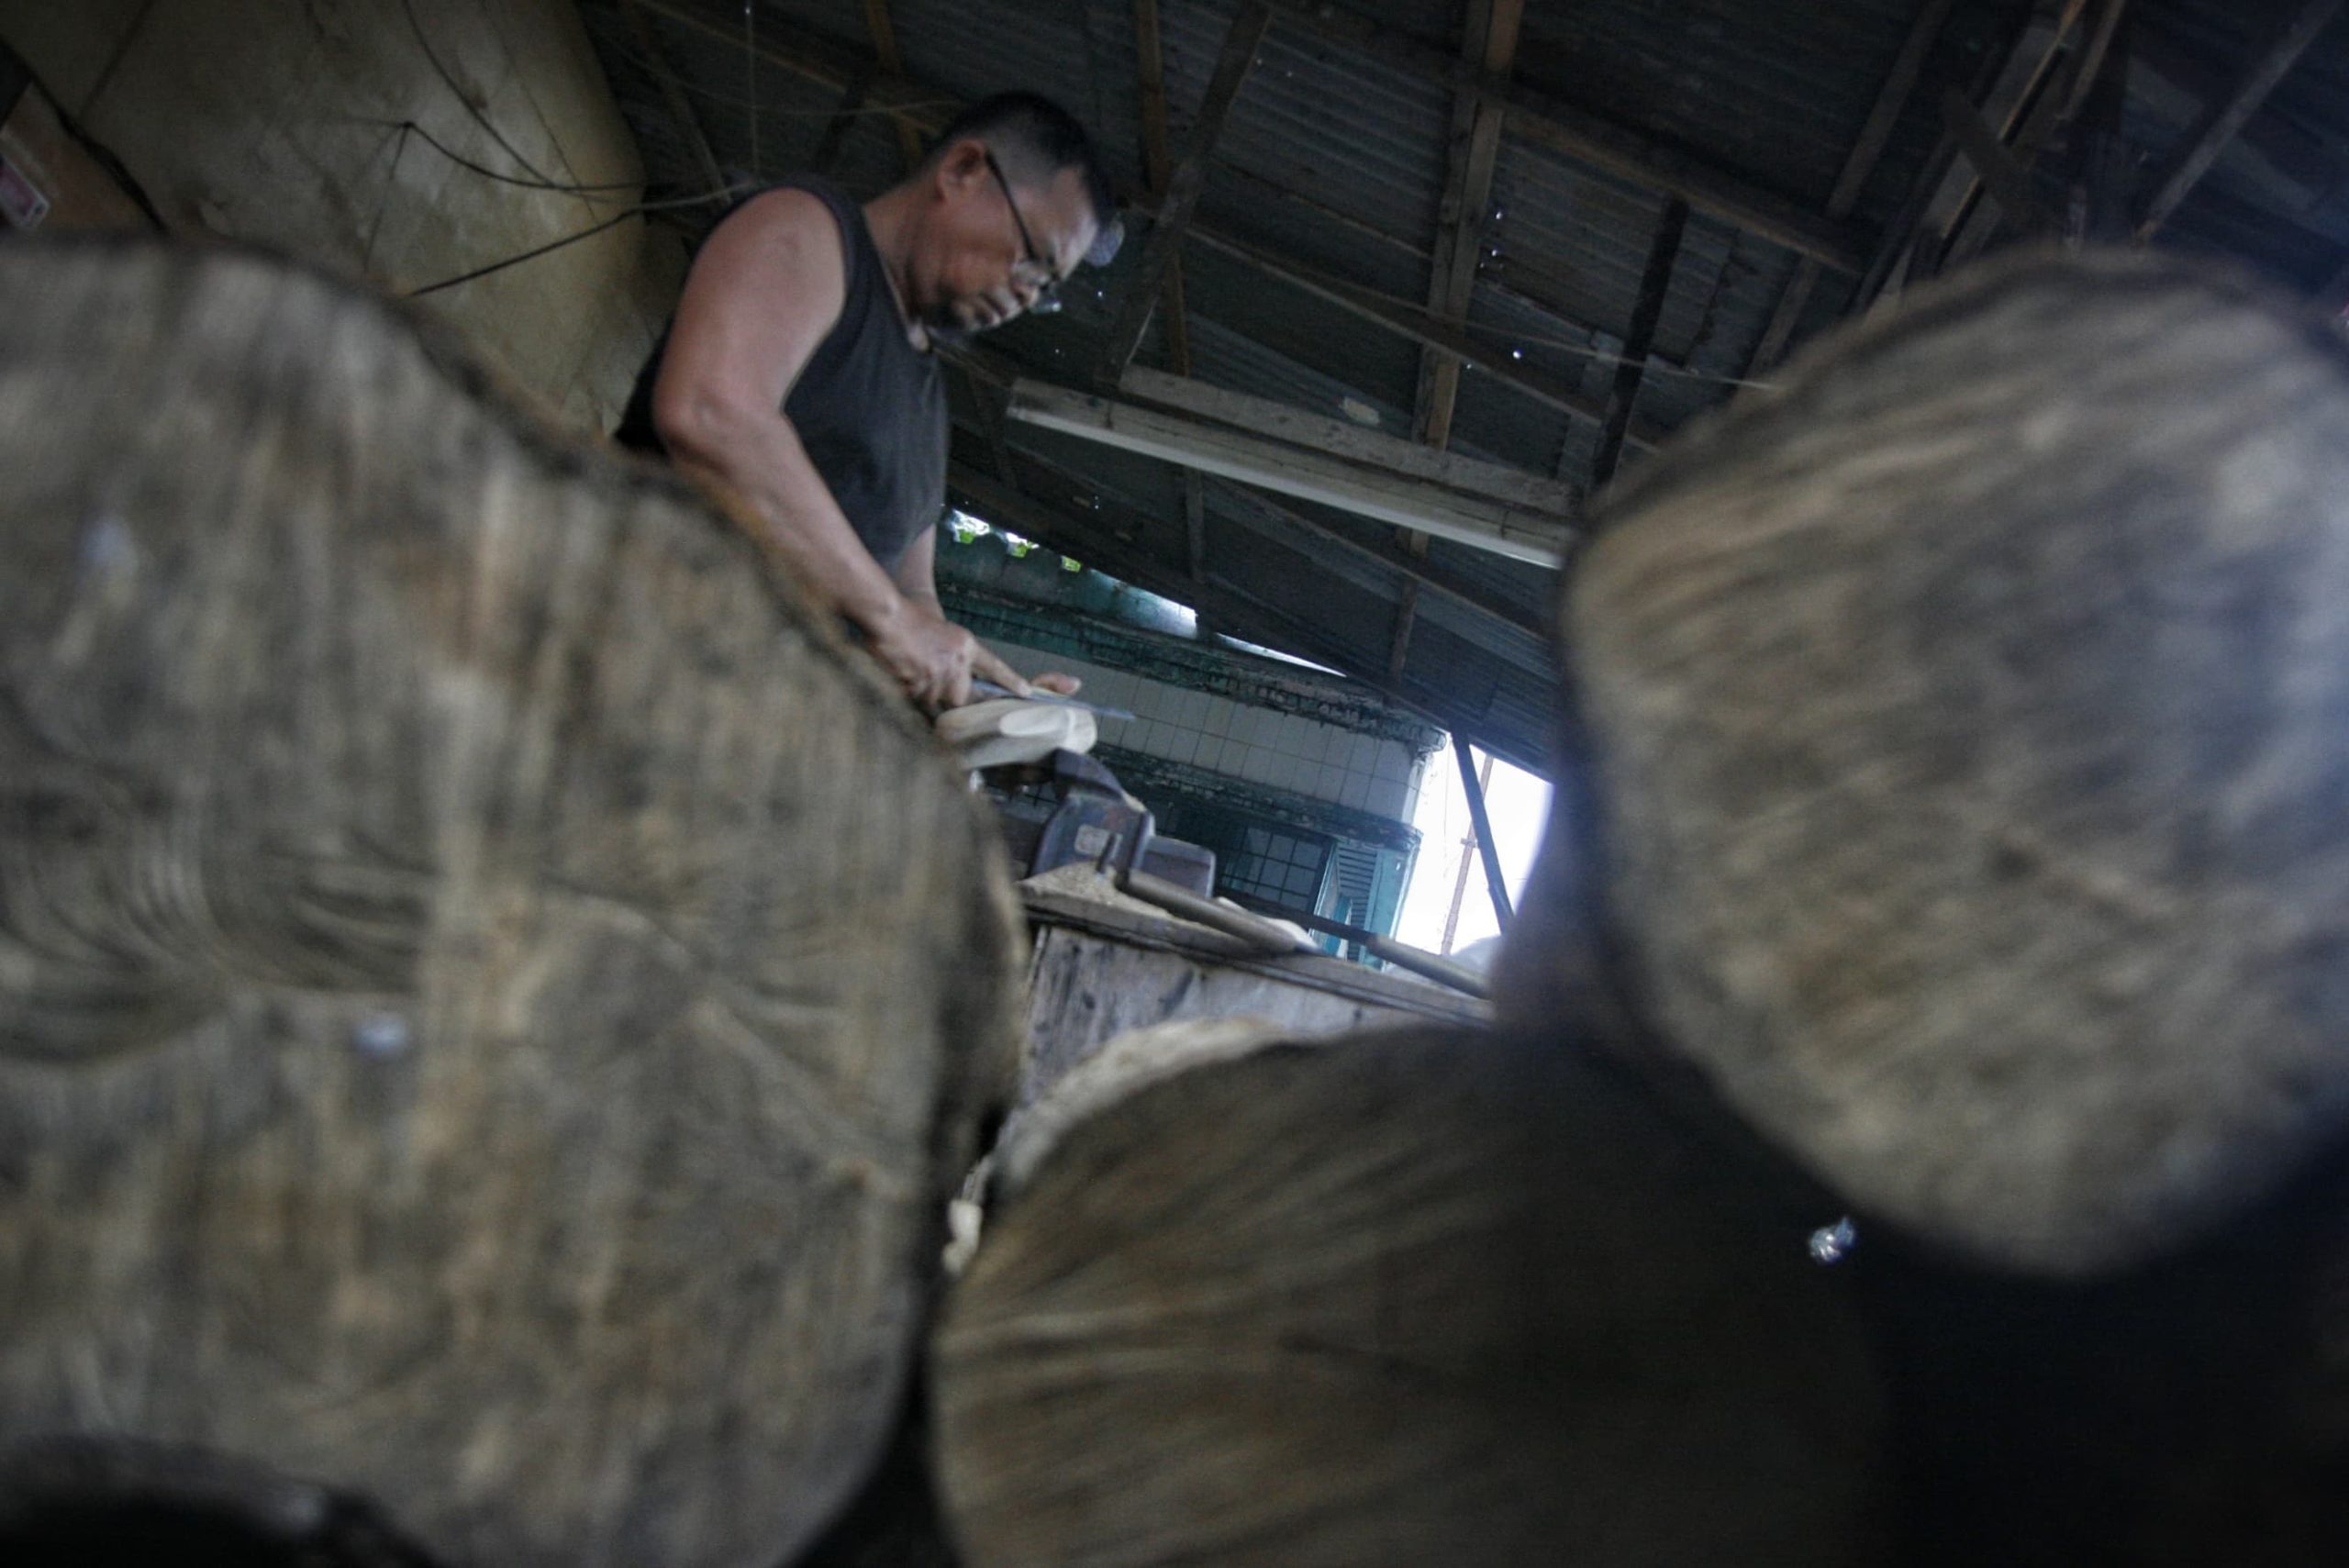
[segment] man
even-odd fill
[[[936,349],[1032,310],[1057,308],[1056,290],[1079,263],[1107,261],[1119,236],[1113,195],[1089,139],[1073,117],[1045,98],[1023,93],[996,95],[963,112],[909,177],[859,209],[827,181],[797,177],[747,201],[718,224],[696,257],[669,331],[647,365],[617,437],[626,444],[665,452],[681,471],[721,484],[749,505],[763,547],[863,634],[866,647],[916,702],[935,709],[967,702],[974,674],[1025,695],[1030,684],[942,614],[933,580],[937,522],[944,503],[948,411]],[[1074,680],[1044,675],[1036,684],[1066,694]]]

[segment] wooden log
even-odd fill
[[[1667,1121],[1620,1073],[1556,1044],[1435,1028],[1300,1045],[1227,1022],[1172,1047],[1157,1029],[1122,1040],[1072,1072],[1014,1123],[996,1158],[996,1202],[932,1344],[938,1467],[947,1515],[968,1563],[1319,1565],[1857,1562],[1867,1558],[1881,1409],[1870,1356],[1834,1273],[1809,1261],[1809,1230],[1835,1218],[1827,1199],[1749,1143]]]
[[[1777,390],[1702,427],[1615,495],[1566,591],[1570,773],[1533,908],[1503,962],[1502,1014],[1529,1023],[1596,999],[1637,1020],[1661,1052],[1696,1065],[1753,1124],[1861,1208],[2007,1267],[2077,1276],[2145,1259],[2218,1226],[2299,1168],[2349,1109],[2349,355],[2314,318],[2243,280],[2144,255],[2109,254],[1983,268],[1800,360]]]
[[[190,1448],[366,1499],[437,1557],[479,1563],[774,1564],[812,1536],[855,1486],[885,1440],[923,1328],[949,1195],[1014,1070],[1018,930],[1007,877],[948,760],[898,698],[718,514],[665,474],[550,437],[443,343],[376,299],[241,251],[15,242],[0,255],[0,1443],[72,1434]]]

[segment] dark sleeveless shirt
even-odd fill
[[[860,540],[885,570],[893,570],[906,547],[940,518],[944,496],[949,418],[942,378],[935,355],[917,350],[909,341],[877,250],[860,208],[836,186],[815,177],[796,177],[778,183],[816,195],[829,209],[841,231],[844,261],[844,298],[839,320],[812,354],[781,406]],[[669,338],[665,329],[642,370],[614,439],[628,447],[663,453],[651,417],[652,388]]]

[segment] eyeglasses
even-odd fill
[[[1061,281],[1049,260],[1040,254],[1021,215],[1010,183],[991,150],[983,150],[985,162],[998,185],[1012,217],[1023,249],[1025,263],[1034,274],[1041,274],[1043,281],[1036,286],[1027,308],[1028,313],[1040,315],[1058,312],[1063,307],[1058,294]]]

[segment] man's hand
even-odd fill
[[[869,649],[917,703],[932,712],[969,703],[974,674],[993,682],[1019,695],[1030,695],[1030,684],[971,634],[915,601],[907,601],[903,612],[870,635]]]

